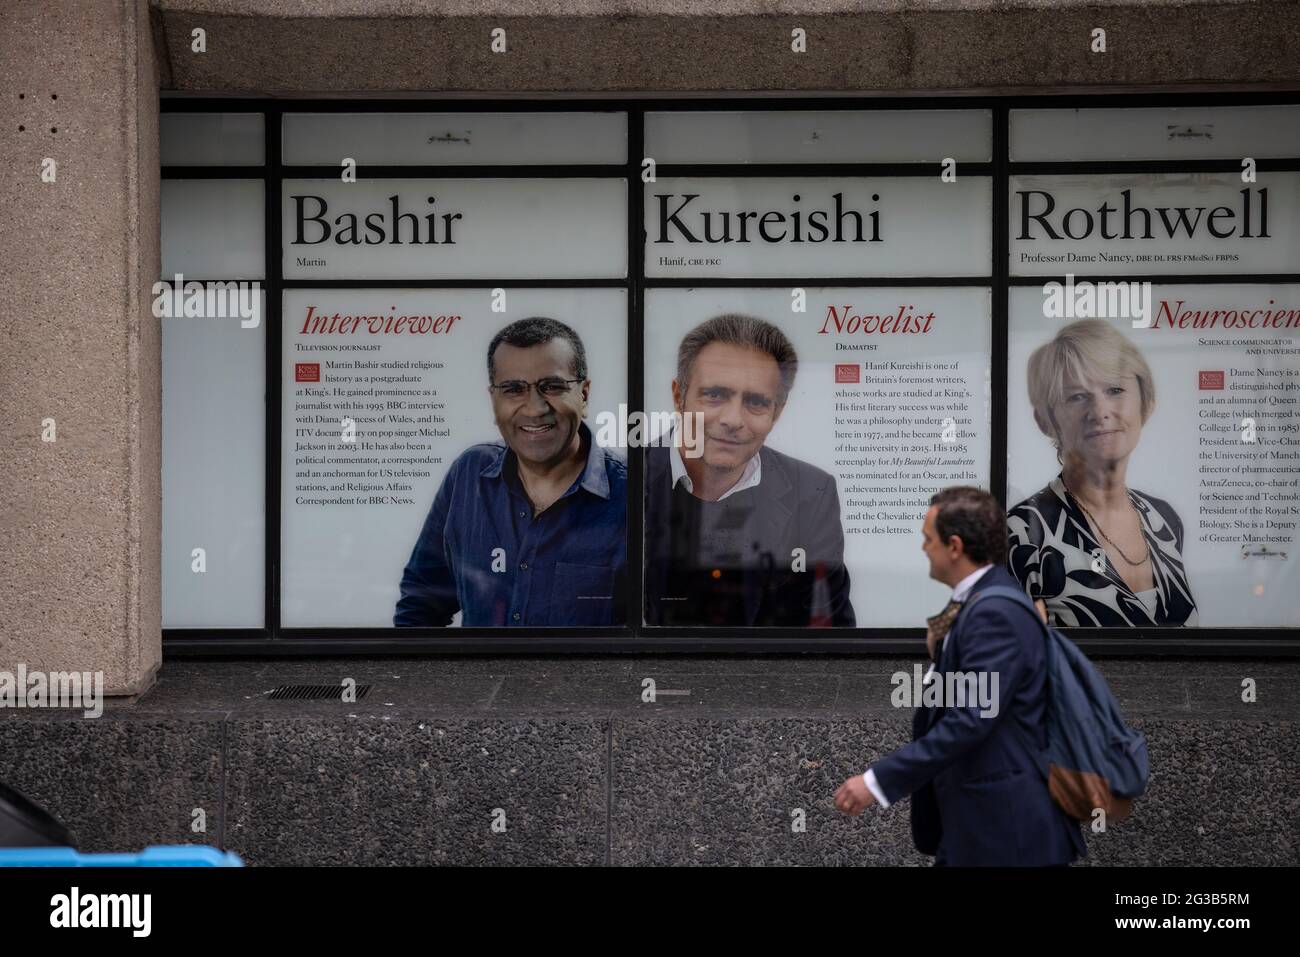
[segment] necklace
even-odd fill
[[[1150,549],[1143,535],[1143,542],[1147,553],[1141,561],[1134,561],[1127,556],[1118,545],[1107,536],[1100,524],[1083,503],[1081,499],[1066,486],[1062,477],[1062,484],[1081,509],[1096,528],[1106,542],[1111,545],[1130,566],[1141,566],[1150,560]],[[1135,512],[1137,511],[1130,498],[1129,503]],[[1139,514],[1139,529],[1141,525],[1141,518]]]

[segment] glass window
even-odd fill
[[[1300,156],[1292,105],[1234,108],[1051,110],[1011,111],[1012,152],[1016,159],[1072,161],[1059,175],[1012,175],[1009,186],[1011,274],[1045,279],[1009,291],[1007,443],[1010,569],[1058,625],[1138,629],[1296,625],[1300,615],[1293,588],[1300,480],[1300,287],[1286,282],[1300,262],[1300,173],[1243,167],[1215,171],[1208,160]],[[1139,159],[1183,160],[1176,169],[1157,172],[1124,164]],[[1107,161],[1104,173],[1081,161]]]
[[[249,179],[230,180],[164,179],[161,184],[161,255],[163,276],[171,281],[177,274],[196,279],[226,279],[249,280],[265,278],[265,225],[263,205],[264,185],[262,181]]]
[[[163,105],[162,276],[252,286],[261,321],[219,317],[206,305],[163,318],[164,625],[205,635],[245,628],[275,640],[501,638],[692,641],[729,645],[762,637],[871,639],[913,634],[948,596],[930,576],[920,530],[932,493],[959,483],[987,488],[1009,506],[1010,569],[1062,627],[1100,627],[1108,638],[1171,625],[1200,641],[1300,624],[1293,587],[1300,479],[1300,105],[1267,103],[1131,107],[1118,95],[1077,110],[993,100],[906,101],[868,110],[742,101],[536,103],[493,111],[354,104],[249,104],[254,113]]]
[[[185,113],[164,111],[160,118],[160,153],[162,166],[261,166],[264,162],[264,119],[261,113]]]

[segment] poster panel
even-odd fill
[[[1100,315],[1077,288],[1072,315],[1057,315],[1056,289],[1013,288],[1010,300],[1008,392],[1008,496],[1012,571],[1060,625],[1132,627],[1300,626],[1296,534],[1300,508],[1300,286],[1284,284],[1134,284],[1135,301],[1150,296],[1146,315]]]
[[[645,275],[650,278],[722,277],[727,278],[989,276],[991,269],[991,178],[959,175],[951,183],[934,176],[900,177],[662,177],[645,187]]]
[[[915,627],[944,606],[949,589],[929,578],[920,529],[932,493],[951,485],[989,486],[990,293],[986,287],[811,288],[797,289],[652,289],[645,294],[645,410],[664,419],[676,409],[687,417],[659,431],[660,441],[646,452],[645,622],[650,625],[830,627]],[[697,441],[674,441],[677,429],[689,440],[693,421],[700,423]]]
[[[1295,271],[1300,260],[1300,172],[1261,172],[1249,183],[1237,172],[1191,172],[1187,173],[1136,173],[1011,176],[1010,181],[1010,270],[1012,275],[1182,275],[1206,273],[1245,274]]]
[[[289,180],[283,184],[282,211],[285,279],[571,279],[624,278],[627,266],[626,181],[614,178],[502,179],[388,179],[347,182],[338,178]]]
[[[600,423],[618,415],[627,390],[627,296],[623,289],[508,289],[503,301],[491,289],[395,289],[307,289],[286,291],[283,298],[282,483],[282,624],[288,628],[398,627],[451,625],[544,627],[622,624],[626,617],[619,604],[626,574],[626,449],[602,447]],[[489,380],[487,349],[501,330],[538,317],[561,322],[581,343],[589,387],[574,381],[563,389],[555,382],[580,377],[582,360],[565,332],[533,321],[517,327],[495,351],[496,377]],[[526,382],[520,397],[489,391],[489,384]],[[580,453],[573,482],[563,476]]]

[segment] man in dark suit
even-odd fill
[[[661,444],[647,449],[645,528],[645,618],[649,625],[696,625],[821,627],[854,625],[837,491],[833,476],[809,464],[766,447],[764,442],[785,407],[797,369],[795,349],[778,327],[754,317],[730,314],[711,318],[688,333],[679,347],[676,377],[672,384],[675,409],[683,426]]]
[[[1031,748],[1044,746],[1047,666],[1043,631],[1022,610],[999,598],[979,601],[980,591],[994,586],[1019,587],[1005,567],[1007,537],[1004,512],[993,495],[970,486],[943,489],[932,498],[923,529],[923,548],[930,562],[930,576],[955,589],[947,607],[928,622],[927,647],[935,664],[924,680],[939,682],[939,706],[919,706],[913,718],[913,741],[847,781],[836,791],[836,807],[854,816],[874,802],[886,806],[912,795],[912,830],[917,847],[943,865],[1063,865],[1087,853],[1079,826],[1054,803]],[[958,674],[990,677],[998,699],[991,708],[970,700],[946,701],[943,692]]]

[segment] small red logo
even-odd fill
[[[1198,375],[1199,379],[1198,390],[1224,390],[1225,386],[1225,374],[1223,370],[1215,371],[1199,371]]]
[[[836,364],[835,369],[835,383],[859,383],[861,367],[857,364]]]
[[[320,363],[295,363],[295,382],[320,382]]]

